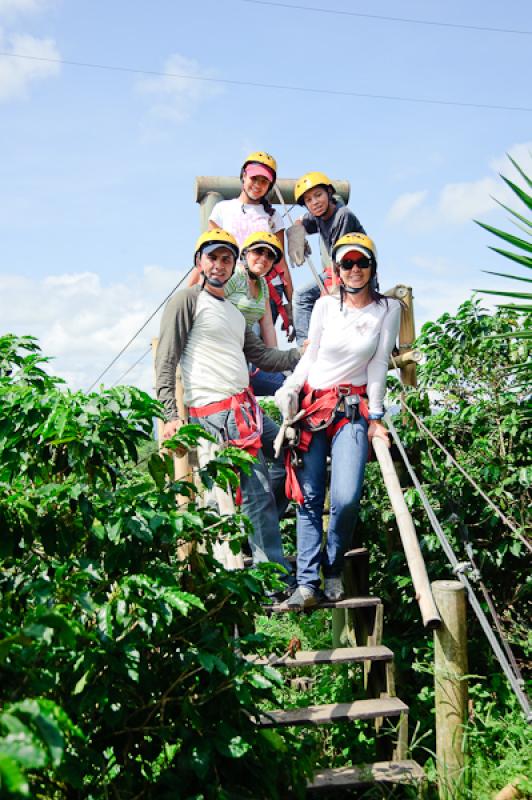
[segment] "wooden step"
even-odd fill
[[[359,647],[327,649],[315,651],[296,651],[295,657],[273,655],[268,657],[248,656],[246,660],[259,665],[268,665],[276,667],[293,667],[351,662],[378,661],[393,661],[393,653],[390,649],[384,646]]]
[[[306,612],[311,612],[322,609],[343,609],[366,608],[374,608],[381,604],[380,597],[356,597],[348,598],[338,601],[332,601],[324,600],[315,605],[302,610]],[[264,614],[294,612],[294,609],[289,609],[286,605],[277,603],[278,604],[264,605],[263,610]]]
[[[349,703],[341,703],[321,705],[295,709],[287,711],[283,710],[272,710],[260,716],[259,721],[260,726],[267,728],[281,726],[304,725],[324,725],[340,721],[371,719],[382,717],[398,716],[408,712],[408,707],[399,698],[393,697],[359,700]]]
[[[316,773],[312,782],[307,786],[307,791],[316,794],[327,791],[354,788],[377,783],[418,783],[425,780],[425,774],[421,766],[412,760],[405,760],[396,762],[386,761],[352,767],[345,767],[322,770]]]

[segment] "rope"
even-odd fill
[[[459,562],[436,516],[424,491],[410,462],[389,414],[386,414],[386,422],[412,480],[417,490],[432,527],[438,538],[456,577],[466,589],[472,607],[494,653],[518,700],[528,721],[532,721],[532,715],[528,699],[522,688],[522,678],[514,673],[483,611],[467,576],[468,562]]]
[[[409,412],[416,422],[419,428],[423,430],[436,444],[445,454],[447,457],[473,487],[488,504],[497,515],[516,535],[525,546],[532,552],[532,546],[520,532],[516,525],[502,512],[485,492],[481,488],[478,484],[456,460],[440,441],[427,427],[423,422],[407,404],[403,398],[403,406]]]
[[[164,299],[141,327],[120,351],[112,360],[109,364],[100,374],[87,389],[85,393],[89,393],[118,360],[158,312],[170,298],[183,282],[193,269],[192,266],[183,276],[179,282]]]
[[[126,371],[113,383],[111,388],[113,388],[122,382],[123,379],[150,353],[152,348],[150,346]]]

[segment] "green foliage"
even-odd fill
[[[70,392],[46,372],[35,339],[0,337],[0,533],[2,568],[0,581],[0,784],[2,796],[33,796],[59,800],[66,798],[281,798],[288,787],[303,787],[309,767],[303,752],[293,756],[290,735],[262,731],[252,722],[264,702],[273,702],[279,677],[275,670],[257,668],[241,657],[265,641],[253,631],[253,616],[259,609],[265,586],[276,584],[269,571],[227,572],[213,556],[213,542],[222,535],[237,549],[250,523],[242,516],[221,517],[212,509],[197,506],[195,484],[175,480],[172,459],[149,451],[153,418],[161,413],[159,405],[139,390],[122,387],[88,395]],[[203,485],[235,483],[235,466],[246,468],[246,457],[226,450],[198,473]],[[192,447],[203,433],[197,426],[186,426],[173,439],[174,447]],[[183,561],[177,557],[178,545],[189,545],[189,554]],[[175,495],[188,498],[178,507]]]
[[[475,221],[483,228],[518,250],[516,251],[493,247],[489,248],[521,267],[532,268],[532,220],[503,204],[498,203],[514,217],[513,221],[524,234],[526,238],[514,235],[481,222]],[[529,320],[532,313],[532,294],[516,290],[507,292],[488,290],[481,290],[486,294],[498,295],[525,302],[502,305],[498,307],[509,309],[515,313],[520,314]],[[532,195],[526,189],[522,189],[513,182],[501,175],[503,180],[525,207],[527,211],[532,211]],[[532,188],[532,181],[522,168],[509,155],[508,158],[520,175],[528,189]],[[487,273],[527,283],[532,283],[531,278],[513,273],[509,274],[487,271]],[[530,325],[525,325],[524,329],[518,333],[520,339],[530,343],[532,336]],[[520,375],[529,377],[532,369],[530,360],[525,359],[521,364]],[[516,336],[516,333],[507,335]]]
[[[418,388],[407,391],[404,400],[524,536],[530,521],[530,432],[522,423],[522,411],[528,397],[506,367],[523,359],[528,352],[528,341],[511,337],[529,323],[509,308],[490,314],[474,299],[463,304],[454,316],[447,314],[424,326],[416,344],[425,357],[418,370]],[[530,579],[525,546],[427,436],[421,433],[412,417],[404,409],[393,420],[427,496],[460,561],[467,561],[470,551],[486,586],[494,598],[506,636],[512,642],[519,664],[526,670],[530,652],[525,632],[529,621]],[[422,759],[423,749],[434,751],[432,670],[433,648],[431,639],[422,629],[417,605],[395,522],[377,464],[369,463],[355,544],[370,547],[372,590],[383,599],[386,612],[385,641],[395,652],[398,694],[410,705],[411,722],[418,725],[423,748],[414,755]],[[503,719],[513,697],[474,615],[469,616],[469,672],[481,678],[473,680],[473,713],[480,718],[485,701],[479,697],[483,691]],[[412,513],[430,580],[453,578],[451,570],[431,529],[416,490],[410,485],[408,473],[400,474],[406,501]],[[482,600],[479,583],[475,591]]]

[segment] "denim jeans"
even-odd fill
[[[315,281],[314,281],[295,291],[293,300],[294,326],[296,334],[296,341],[298,346],[302,346],[308,337],[308,333],[311,314],[315,304],[321,294],[320,289]],[[322,282],[328,277],[324,272],[321,276]]]
[[[303,466],[297,469],[297,477],[304,496],[304,503],[297,510],[297,584],[319,590],[321,566],[325,577],[339,577],[342,572],[344,555],[351,545],[357,518],[360,497],[362,492],[365,467],[368,452],[367,421],[361,418],[340,428],[329,443],[326,429],[313,433],[309,451],[303,454]],[[330,452],[331,458],[330,506],[329,524],[326,543],[322,551],[323,529],[323,511],[326,492],[327,456]],[[343,412],[336,415],[336,421],[344,416]]]
[[[267,561],[279,563],[290,572],[291,568],[284,556],[279,525],[279,519],[286,510],[287,502],[284,490],[285,470],[282,456],[275,460],[273,452],[273,443],[279,429],[274,421],[265,415],[263,419],[262,447],[258,453],[256,462],[252,464],[250,475],[240,472],[240,482],[242,497],[242,512],[248,516],[253,526],[253,532],[249,539],[254,564]],[[192,420],[198,423],[222,442],[239,437],[233,411],[228,410]],[[294,577],[282,576],[290,586]],[[266,459],[270,460],[271,466],[269,471]]]
[[[281,372],[267,372],[257,369],[250,365],[250,384],[253,390],[255,396],[273,396],[277,390],[281,387],[286,379],[286,376]]]

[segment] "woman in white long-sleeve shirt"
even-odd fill
[[[276,400],[285,417],[291,417],[297,408],[306,412],[301,422],[301,435],[298,447],[299,465],[288,469],[287,492],[299,502],[297,518],[297,589],[287,602],[289,608],[298,609],[315,605],[320,599],[320,567],[324,575],[324,595],[332,601],[343,597],[341,577],[345,552],[351,545],[363,483],[369,441],[375,436],[387,438],[387,432],[381,421],[388,361],[397,337],[400,318],[400,303],[377,293],[373,279],[377,268],[376,248],[372,240],[364,234],[347,234],[337,241],[332,252],[336,272],[341,282],[338,293],[320,298],[314,307],[309,330],[309,345],[293,374],[276,394]],[[323,509],[326,491],[327,455],[331,455],[330,513],[327,540],[323,550]]]

